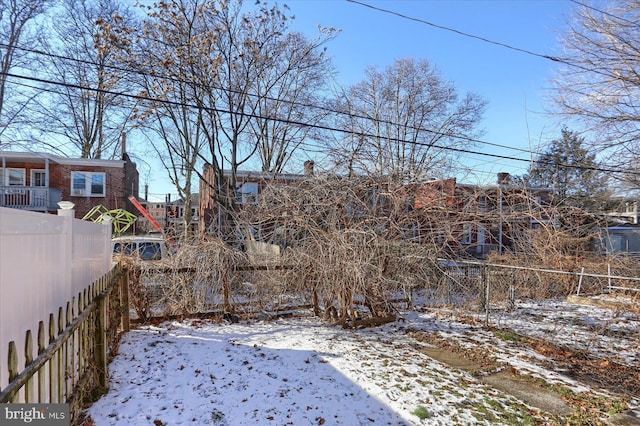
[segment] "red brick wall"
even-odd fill
[[[58,189],[62,191],[62,200],[74,202],[76,211],[75,218],[81,218],[92,209],[95,205],[102,205],[109,209],[113,209],[126,208],[127,197],[129,193],[125,186],[125,169],[121,167],[76,166],[71,166],[49,163],[49,187]],[[71,171],[104,172],[106,180],[105,197],[81,196],[71,196]],[[13,162],[6,161],[6,168],[22,168],[26,169],[26,185],[31,186],[30,175],[31,169],[45,170],[45,165],[41,163],[19,162]]]
[[[55,165],[56,175],[55,187],[62,189],[62,199],[70,201],[75,204],[76,218],[81,218],[93,208],[97,205],[102,205],[109,210],[114,209],[126,209],[127,194],[125,186],[125,175],[124,168],[115,168],[80,166],[65,166]],[[105,191],[106,197],[86,196],[72,196],[70,192],[71,190],[71,171],[101,172],[105,173],[106,184]],[[54,182],[50,182],[50,186],[54,186]]]

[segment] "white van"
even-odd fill
[[[114,257],[118,255],[137,255],[143,260],[149,261],[166,259],[171,253],[167,244],[167,240],[163,236],[145,235],[129,235],[112,238],[112,253]]]

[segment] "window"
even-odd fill
[[[161,260],[161,248],[159,243],[149,242],[140,242],[138,245],[138,252],[142,260]]]
[[[103,197],[106,195],[105,184],[105,173],[85,172],[71,172],[71,196],[94,196]]]
[[[487,212],[488,204],[488,200],[486,196],[480,196],[478,200],[478,211],[481,212]]]
[[[249,203],[253,203],[257,202],[258,194],[258,183],[254,182],[236,183],[237,189],[237,201],[242,204]]]
[[[0,168],[0,186],[26,186],[26,169],[10,168],[4,169]]]
[[[45,187],[47,186],[46,177],[46,170],[40,170],[32,169],[31,172],[31,186],[34,187]]]
[[[132,243],[125,243],[115,242],[113,246],[113,252],[114,254],[118,254],[131,255],[134,250],[133,245]]]
[[[637,202],[627,202],[626,205],[626,213],[635,213],[635,212],[637,208]]]
[[[462,235],[460,241],[463,244],[471,244],[472,239],[473,225],[474,224],[468,223],[464,223],[463,226]]]

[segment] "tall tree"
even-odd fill
[[[471,92],[460,98],[453,84],[443,79],[437,70],[428,60],[397,59],[392,65],[382,71],[371,68],[367,69],[365,79],[349,88],[341,97],[344,101],[340,109],[348,113],[346,123],[343,115],[343,127],[353,132],[340,144],[349,151],[346,156],[343,148],[338,150],[339,157],[348,159],[347,167],[350,173],[362,172],[395,176],[405,181],[416,181],[446,171],[453,157],[446,148],[468,144],[468,140],[480,134],[476,127],[485,109],[486,102]]]
[[[555,101],[559,108],[559,112],[566,115],[565,119],[576,119],[597,136],[593,140],[592,149],[597,150],[612,168],[618,168],[621,172],[615,175],[634,181],[637,188],[640,183],[640,172],[636,165],[640,156],[640,110],[637,103],[640,98],[640,3],[636,0],[611,0],[613,1],[579,5],[568,23],[568,29],[563,36],[565,55],[562,60],[568,65],[561,68],[555,83]]]
[[[606,185],[606,180],[602,173],[597,170],[598,166],[595,154],[589,151],[585,143],[585,139],[574,132],[564,127],[561,132],[561,138],[552,141],[544,153],[540,154],[530,170],[529,183],[534,186],[544,186],[553,188],[553,198],[554,204],[578,207],[593,211],[597,210],[598,206],[602,203],[607,192]]]
[[[137,72],[133,77],[141,95],[147,99],[135,116],[137,125],[149,136],[152,147],[184,204],[183,224],[186,238],[190,236],[193,178],[198,175],[197,165],[202,163],[208,129],[204,128],[203,109],[197,107],[197,99],[205,96],[203,89],[194,80],[194,74],[205,71],[200,69],[198,64],[213,63],[217,58],[208,55],[205,46],[211,42],[204,27],[205,5],[198,2],[175,2],[158,4],[156,8],[150,8],[135,40],[124,40],[128,48],[122,60],[126,65]]]
[[[301,128],[291,119],[304,120],[310,117],[301,106],[294,106],[292,96],[310,101],[314,90],[323,82],[321,74],[327,67],[327,60],[319,50],[328,36],[312,41],[288,32],[288,19],[278,7],[259,2],[252,8],[244,7],[242,1],[194,0],[170,0],[147,7],[147,17],[137,31],[121,29],[119,36],[113,27],[104,27],[105,37],[121,48],[121,59],[128,67],[137,70],[141,96],[148,99],[138,116],[140,125],[153,130],[164,144],[157,150],[164,152],[169,173],[176,184],[176,167],[200,175],[200,165],[207,163],[215,176],[216,202],[230,212],[234,209],[237,171],[242,165],[257,157],[258,152],[263,154],[263,168],[275,171],[282,168],[291,152],[299,146]],[[183,175],[180,191],[186,190],[190,176]],[[288,155],[276,155],[283,145]],[[173,163],[179,154],[183,164]]]
[[[25,47],[34,48],[35,32],[33,24],[40,15],[44,12],[51,2],[50,0],[0,0],[0,140],[0,148],[4,147],[1,139],[5,129],[18,117],[25,105],[25,100],[9,99],[13,96],[17,98],[25,94],[27,89],[23,86],[12,92],[8,85],[9,73],[14,69],[23,67],[28,69],[28,51]]]
[[[290,33],[269,41],[273,45],[269,49],[272,53],[271,66],[266,67],[265,71],[259,74],[255,82],[255,96],[248,97],[256,116],[251,121],[251,130],[257,142],[262,171],[277,173],[281,173],[287,165],[288,161],[299,151],[301,146],[310,139],[319,137],[319,132],[313,125],[328,115],[325,109],[316,108],[324,103],[321,93],[326,93],[326,82],[331,73],[331,64],[321,47],[335,36],[335,30],[322,28],[318,37],[309,41],[301,33]]]
[[[119,37],[113,27],[105,27],[105,36],[122,49],[121,60],[130,68],[137,70],[141,96],[149,99],[139,115],[140,124],[156,132],[164,145],[157,150],[165,152],[170,175],[176,177],[174,161],[178,153],[186,153],[182,169],[200,175],[199,167],[204,163],[209,164],[215,178],[216,201],[230,213],[234,210],[237,170],[259,152],[276,151],[283,142],[291,151],[299,145],[296,138],[290,146],[285,134],[294,135],[300,130],[292,122],[288,131],[284,123],[293,116],[280,117],[284,109],[286,97],[299,95],[309,97],[321,80],[317,75],[326,67],[326,60],[319,50],[322,40],[310,42],[288,32],[288,19],[278,7],[259,2],[252,8],[244,7],[242,1],[194,0],[173,0],[157,3],[147,8],[147,17],[138,31],[122,30]],[[287,156],[265,162],[267,169],[281,168]],[[275,128],[269,124],[269,134],[265,134],[265,121],[280,121],[281,126]],[[182,180],[184,189],[190,177],[184,175]],[[309,87],[305,88],[301,81],[307,76]],[[277,135],[275,142],[270,135]]]
[[[52,148],[57,149],[61,146],[64,153],[77,155],[83,158],[116,158],[119,153],[119,137],[124,132],[133,104],[117,93],[125,90],[122,72],[114,70],[114,48],[102,39],[101,25],[120,25],[133,26],[134,14],[121,0],[65,0],[53,15],[49,37],[48,50],[50,54],[48,64],[52,80],[65,83],[51,91],[50,96],[43,99],[40,106],[41,122],[47,136],[45,143],[55,135],[59,136]]]

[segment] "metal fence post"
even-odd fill
[[[485,282],[485,317],[484,326],[487,327],[489,326],[490,306],[490,270],[488,264],[483,267]]]
[[[515,287],[514,282],[515,284],[515,271],[512,271],[510,278],[508,297],[507,309],[510,311],[515,310],[516,306]]]
[[[584,270],[586,268],[582,267],[581,270],[579,278],[579,282],[578,284],[577,291],[576,295],[579,296],[581,288],[583,278]]]

